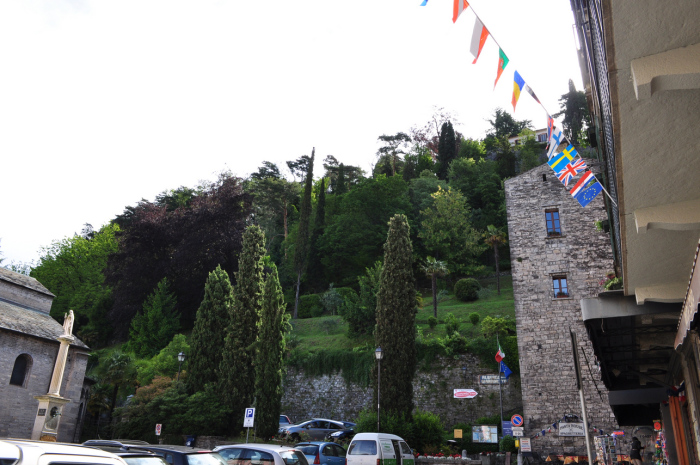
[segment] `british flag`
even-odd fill
[[[563,186],[568,186],[569,181],[575,176],[579,173],[587,169],[587,165],[583,159],[579,158],[579,159],[573,161],[566,165],[566,166],[558,175],[558,179],[565,185]]]

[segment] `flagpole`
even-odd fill
[[[503,427],[503,414],[502,393],[501,367],[502,361],[498,362],[499,366],[498,368],[499,372],[498,374],[499,388],[499,397],[500,409],[501,427],[501,431]],[[497,334],[497,344],[499,348],[499,352],[500,350],[500,343],[498,337],[498,332]]]
[[[602,183],[600,183],[601,187],[604,192],[608,197],[610,200],[615,206],[617,209],[618,205],[617,204],[605,188]]]

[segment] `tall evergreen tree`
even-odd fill
[[[443,123],[438,144],[437,167],[437,174],[439,179],[446,181],[450,163],[457,157],[457,143],[454,130],[451,122],[449,121]]]
[[[307,273],[308,281],[315,290],[325,289],[326,285],[324,278],[323,266],[321,262],[321,252],[319,246],[320,239],[323,233],[325,225],[325,205],[326,201],[325,196],[326,192],[325,178],[322,178],[318,198],[315,221],[310,241],[309,262]]]
[[[282,384],[283,366],[283,358],[285,350],[285,344],[284,335],[289,326],[289,316],[285,311],[284,297],[278,278],[277,268],[273,264],[265,283],[257,356],[255,365],[256,369],[255,388],[256,422],[257,435],[262,438],[270,438],[277,433],[279,426],[279,417],[283,392]]]
[[[309,244],[309,227],[311,212],[311,194],[313,179],[313,166],[315,155],[315,148],[313,148],[306,175],[304,192],[300,209],[300,217],[295,248],[294,263],[294,269],[296,273],[296,291],[293,318],[296,319],[298,315],[299,297],[302,275],[305,270],[307,264]]]
[[[258,226],[248,226],[243,235],[243,247],[239,260],[238,270],[235,274],[236,280],[233,290],[233,303],[228,320],[229,324],[225,336],[223,355],[219,368],[219,392],[223,402],[233,412],[232,421],[233,434],[241,430],[244,410],[252,405],[255,382],[254,359],[254,347],[258,334],[264,286],[263,267],[263,256],[265,255],[264,234]]]
[[[585,92],[577,90],[572,80],[569,80],[569,92],[562,95],[559,100],[561,111],[553,115],[553,117],[565,116],[562,122],[564,134],[571,144],[578,146],[581,135],[585,138],[583,134],[583,129],[591,124]]]
[[[336,187],[333,193],[338,195],[343,194],[347,192],[347,186],[345,174],[345,167],[343,163],[341,163],[338,168],[338,176],[336,182]]]
[[[416,299],[415,282],[412,269],[412,247],[408,221],[405,215],[397,214],[391,218],[386,242],[384,246],[384,260],[377,300],[377,326],[375,332],[376,345],[381,347],[384,354],[381,364],[381,402],[383,414],[393,414],[409,419],[413,410],[413,379],[417,363],[415,318],[416,312]],[[377,379],[376,365],[373,372],[375,383]]]
[[[163,278],[145,301],[142,310],[132,321],[128,345],[130,349],[142,358],[154,356],[170,342],[179,329],[179,314],[175,312],[177,301],[175,295],[170,292],[167,278]]]
[[[205,286],[204,298],[197,312],[191,339],[190,353],[188,357],[188,373],[187,382],[188,390],[193,393],[203,391],[206,384],[217,381],[217,374],[222,358],[222,347],[224,347],[225,331],[229,321],[231,308],[233,304],[233,293],[228,274],[218,265],[215,270],[209,273]]]

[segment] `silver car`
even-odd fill
[[[340,430],[346,429],[345,422],[325,419],[313,419],[281,429],[281,436],[295,441],[304,440],[312,440],[323,441],[328,434]]]
[[[262,444],[253,443],[247,444],[224,445],[215,447],[212,451],[217,453],[226,461],[228,465],[309,465],[307,460],[302,451],[298,450],[291,446]]]

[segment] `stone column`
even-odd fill
[[[69,335],[64,334],[58,337],[58,339],[61,345],[60,346],[53,373],[48,393],[48,395],[60,396],[60,389],[62,382],[68,351],[70,344],[74,342],[75,338]]]

